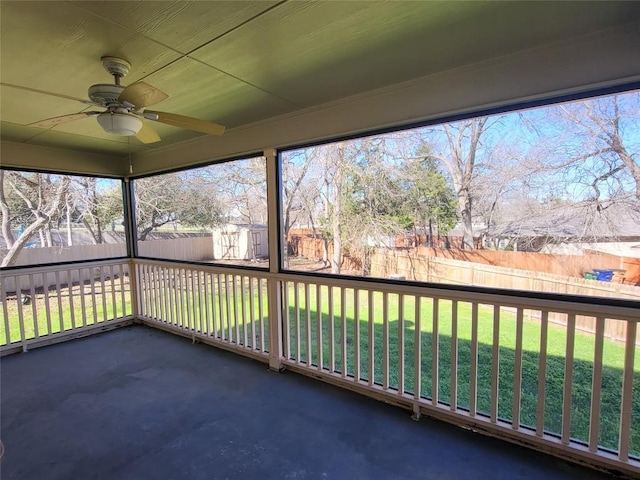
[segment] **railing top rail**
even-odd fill
[[[103,266],[126,264],[131,260],[125,257],[109,259],[78,261],[41,265],[17,266],[9,268],[4,268],[0,269],[0,277],[10,277],[49,272],[72,270],[80,268],[87,268]]]
[[[211,264],[188,262],[184,262],[173,260],[161,260],[138,258],[133,259],[133,264],[148,265],[157,265],[172,268],[181,268],[214,273],[219,273],[239,275],[250,276],[258,278],[267,278],[274,276],[269,273],[267,269],[254,267],[232,266],[223,266],[219,264]]]

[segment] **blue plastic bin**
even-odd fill
[[[612,270],[608,270],[594,269],[593,271],[596,275],[596,280],[607,282],[609,282],[613,279],[614,271]]]

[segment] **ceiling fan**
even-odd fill
[[[60,124],[88,117],[97,117],[97,121],[107,133],[124,136],[134,136],[143,143],[152,143],[160,141],[160,137],[154,129],[145,123],[143,119],[154,121],[211,135],[222,135],[225,130],[224,126],[214,123],[190,117],[164,112],[146,110],[146,107],[160,102],[168,98],[167,94],[144,82],[140,81],[125,87],[119,83],[121,78],[127,75],[131,66],[127,61],[114,57],[106,56],[101,58],[103,66],[114,78],[114,84],[100,84],[92,85],[88,91],[89,101],[82,100],[83,103],[107,109],[103,111],[87,111],[55,117],[35,122],[29,125],[44,128],[51,128]]]

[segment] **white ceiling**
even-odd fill
[[[133,64],[124,84],[145,80],[171,96],[153,108],[221,123],[233,131],[247,125],[305,112],[328,103],[334,104],[356,95],[451,70],[570,41],[602,32],[640,25],[640,2],[556,2],[312,1],[166,1],[124,2],[118,1],[36,2],[3,0],[0,4],[1,26],[0,58],[2,141],[113,155],[152,153],[201,136],[197,133],[153,122],[163,142],[147,145],[103,132],[93,117],[47,129],[26,126],[40,119],[81,111],[89,85],[112,82],[99,61],[103,55],[118,56]]]

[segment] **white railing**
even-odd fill
[[[413,409],[416,419],[423,413],[577,460],[640,473],[640,399],[637,392],[640,379],[640,359],[635,342],[640,310],[448,290],[296,275],[279,275],[283,282],[284,362],[289,368]],[[604,339],[605,324],[620,323],[627,335],[624,344]],[[595,335],[576,331],[576,317],[592,317],[597,325]],[[551,315],[566,317],[566,326],[559,327],[548,322]]]
[[[0,353],[10,353],[19,350],[25,351],[32,347],[111,328],[124,323],[131,323],[133,319],[131,303],[128,261],[113,260],[41,267],[27,267],[2,271],[0,278],[0,292],[3,319],[0,325]]]
[[[137,259],[131,262],[109,261],[3,271],[1,285],[3,320],[0,330],[1,351],[25,349],[35,342],[135,318],[145,324],[268,362],[271,368],[279,365],[412,410],[416,419],[425,414],[567,458],[633,474],[640,474],[640,395],[640,355],[635,344],[640,309],[430,288],[400,283],[395,284],[253,270]],[[596,323],[595,334],[580,332],[576,326],[579,318],[590,318]],[[624,333],[624,343],[605,339],[605,329],[613,326]],[[564,326],[552,325],[550,317],[565,317]]]
[[[253,356],[264,361],[268,361],[269,345],[269,329],[267,283],[267,273],[229,268],[178,265],[166,262],[135,260],[135,273],[138,280],[137,298],[138,318],[147,323],[169,329],[185,336]]]

